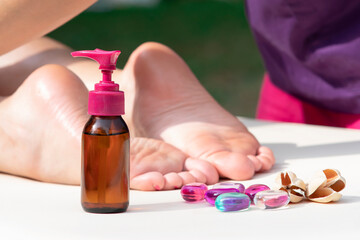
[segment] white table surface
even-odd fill
[[[83,211],[80,204],[80,187],[42,183],[26,179],[0,174],[0,240],[17,239],[67,239],[191,239],[244,239],[248,237],[254,239],[343,239],[347,237],[360,240],[360,131],[305,125],[264,122],[247,119],[242,119],[263,145],[271,147],[275,153],[278,162],[270,172],[259,174],[252,180],[243,182],[245,186],[256,183],[273,184],[275,175],[280,171],[291,170],[306,181],[315,171],[330,168],[339,169],[347,181],[347,187],[342,191],[343,197],[338,203],[322,204],[304,201],[298,204],[292,204],[282,210],[261,210],[253,208],[247,211],[222,213],[205,202],[194,204],[184,202],[180,195],[180,191],[148,192],[131,191],[129,212],[118,214],[90,214]]]

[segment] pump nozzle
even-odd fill
[[[121,51],[117,50],[111,51],[106,51],[99,49],[94,49],[96,50],[91,50],[75,51],[70,54],[74,57],[86,57],[94,60],[98,62],[100,65],[99,69],[102,70],[109,70],[111,71],[116,69],[116,63]]]
[[[99,49],[94,50],[86,50],[73,52],[70,54],[74,57],[86,57],[97,61],[100,65],[99,69],[100,69],[103,75],[103,79],[99,83],[95,84],[95,89],[89,92],[88,112],[90,115],[109,116],[124,115],[124,93],[121,91],[119,91],[119,85],[113,82],[111,77],[113,70],[116,70],[116,62],[121,52],[117,50],[111,51],[106,51]]]

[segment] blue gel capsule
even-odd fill
[[[233,193],[225,193],[220,195],[216,198],[215,205],[217,209],[224,212],[231,211],[247,210],[250,206],[251,201],[249,197],[245,194],[241,193],[235,193],[237,192]]]

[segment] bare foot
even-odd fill
[[[0,119],[0,153],[0,171],[48,182],[72,184],[80,184],[80,152],[81,132],[88,118],[87,111],[87,104],[88,92],[84,84],[72,73],[65,68],[57,65],[46,65],[33,72],[16,91],[12,96],[4,99],[0,102],[0,111],[2,115]],[[212,165],[189,157],[179,150],[159,140],[140,138],[134,138],[131,143],[130,164],[131,187],[140,190],[155,190],[172,189],[180,187],[184,184],[195,181],[212,184],[218,180],[217,172]]]
[[[4,117],[0,118],[0,129],[1,133],[0,144],[2,154],[0,158],[0,170],[8,173],[27,177],[43,181],[70,184],[79,184],[81,160],[80,150],[81,134],[83,127],[88,118],[87,111],[87,91],[83,83],[72,73],[63,67],[55,65],[46,65],[33,72],[20,86],[13,95],[3,100],[0,104],[0,112]]]
[[[242,123],[220,106],[207,92],[201,85],[181,58],[170,49],[158,43],[146,43],[133,52],[121,75],[128,89],[136,93],[131,97],[127,98],[127,110],[126,119],[136,136],[156,138],[171,144],[195,159],[208,161],[216,168],[221,177],[225,177],[236,180],[250,179],[256,171],[264,171],[270,169],[275,161],[272,151],[268,148],[260,146],[258,142]]]

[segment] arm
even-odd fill
[[[27,0],[0,0],[0,55],[12,50],[32,40],[40,37],[46,34],[60,26],[79,14],[94,3],[96,0]]]

